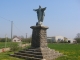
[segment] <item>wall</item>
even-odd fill
[[[59,38],[61,42],[62,39],[64,42],[64,37],[62,36],[55,36],[55,39],[57,43]]]
[[[21,40],[17,38],[15,38],[11,41],[13,42],[21,42]],[[17,41],[15,41],[15,40],[16,40]]]

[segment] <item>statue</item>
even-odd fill
[[[37,14],[38,22],[35,24],[40,25],[41,25],[43,21],[45,15],[44,11],[46,10],[46,6],[45,8],[41,8],[41,7],[40,5],[38,9],[32,9],[37,12]]]

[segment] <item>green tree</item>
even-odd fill
[[[6,38],[0,38],[0,42],[5,42]],[[9,38],[7,38],[7,42],[10,42],[12,40]]]
[[[80,43],[80,38],[75,38],[75,40],[78,42],[76,43]]]
[[[80,43],[80,33],[78,33],[76,37],[77,38],[73,38],[78,42],[76,43]]]

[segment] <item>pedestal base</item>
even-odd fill
[[[54,59],[60,56],[62,56],[61,52],[60,54],[59,51],[56,51],[51,49],[47,47],[45,48],[31,48],[20,51],[17,53],[12,54],[14,55],[10,55],[12,56],[20,58],[23,58],[27,60],[44,60],[42,59],[49,60],[56,60]]]

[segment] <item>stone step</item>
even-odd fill
[[[33,52],[33,54],[39,55],[43,55],[42,54],[41,52]]]
[[[43,56],[41,55],[36,55],[33,57],[38,58],[43,58]]]
[[[37,49],[28,49],[28,51],[35,51]]]
[[[22,50],[18,52],[28,53],[32,53],[34,51],[28,51]]]
[[[14,54],[21,54],[19,52],[15,52]]]
[[[31,57],[35,55],[34,54],[22,53],[20,54],[23,55]]]
[[[28,56],[32,56],[30,57],[34,56],[34,54],[24,53],[16,52],[18,53],[13,53],[17,55]]]
[[[21,58],[26,59],[28,57],[26,56],[21,56]]]
[[[15,57],[21,58],[22,55],[16,55],[15,53]]]
[[[34,51],[25,51],[25,53],[32,53]]]
[[[26,60],[33,60],[35,58],[33,57],[27,57]]]
[[[43,58],[39,57],[39,58],[26,56],[19,55],[13,54],[9,55],[12,56],[25,59],[29,59],[32,60],[30,59],[35,60],[41,60]],[[39,54],[38,56],[40,56]]]
[[[26,52],[24,50],[20,50],[22,51],[18,51],[24,53]]]
[[[33,58],[33,60],[42,60],[42,58]]]
[[[29,56],[18,55],[14,54],[14,57],[16,57],[25,59]]]
[[[23,49],[25,51],[29,49]]]
[[[41,60],[43,58],[38,58],[26,56],[19,55],[13,54],[9,55],[11,56],[21,58],[26,59],[30,59],[37,60]]]

